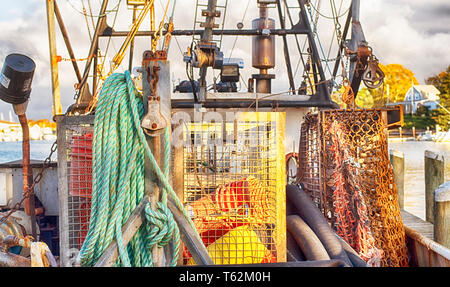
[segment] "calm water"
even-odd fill
[[[22,159],[22,142],[0,142],[0,163],[3,163]],[[31,159],[36,160],[43,160],[48,157],[53,141],[30,141],[30,155]],[[57,156],[56,153],[52,156],[52,160],[56,160]]]
[[[445,164],[445,172],[444,177],[445,181],[450,180],[450,143],[420,142],[401,142],[397,143],[389,143],[389,149],[397,150],[403,152],[405,156],[405,210],[406,210],[423,219],[425,219],[425,191],[424,168],[424,151],[427,150],[443,155]]]
[[[420,142],[398,142],[389,144],[389,149],[392,149],[404,152],[405,156],[405,209],[419,217],[425,220],[425,197],[424,168],[424,151],[429,150],[444,155],[445,161],[445,181],[450,180],[450,143]],[[22,151],[21,142],[0,142],[0,163],[22,159]],[[48,156],[53,141],[31,141],[31,159],[43,160]],[[51,159],[56,161],[56,154],[54,154]]]

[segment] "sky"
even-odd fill
[[[422,85],[427,77],[435,75],[450,65],[450,0],[361,0],[361,12],[360,19],[366,39],[377,57],[384,64],[398,63],[413,71]],[[16,1],[0,0],[2,4],[0,15],[0,66],[9,53],[22,53],[32,58],[37,66],[34,78],[30,103],[27,112],[30,119],[51,118],[52,103],[50,65],[45,0],[24,0]],[[89,48],[90,40],[85,18],[81,13],[83,1],[87,6],[87,0],[57,0],[77,58],[86,58]],[[323,52],[321,58],[334,58],[336,54],[336,45],[333,21],[325,17],[331,16],[330,1],[324,0],[312,0],[314,7],[319,8],[322,15],[317,22],[317,32]],[[245,29],[251,28],[251,20],[257,17],[256,0],[229,0],[225,28],[234,29],[237,23],[242,21]],[[258,70],[251,68],[251,38],[224,37],[221,48],[225,55],[244,59],[245,68],[242,74],[245,80]],[[172,81],[175,83],[186,78],[182,54],[190,44],[192,37],[178,37],[171,42],[169,53]],[[59,67],[63,112],[74,102],[74,86],[76,79],[71,62],[60,62]],[[196,0],[178,0],[174,16],[175,29],[193,29]],[[287,91],[288,87],[287,75],[284,62],[282,40],[277,37],[276,42],[277,51],[276,66],[271,72],[277,75],[273,83],[273,92]],[[132,12],[126,7],[126,0],[122,0],[119,6],[119,12],[114,27],[117,32],[130,29]],[[296,73],[295,81],[297,86],[301,83],[302,70],[297,68],[300,59],[296,53],[294,38],[290,37],[289,42],[293,68]],[[134,66],[138,66],[143,52],[149,48],[149,38],[139,38],[136,42]],[[59,30],[57,26],[57,45],[58,55],[68,59],[68,54]],[[106,61],[106,66],[119,48],[123,39],[115,39],[111,42]],[[351,0],[334,0],[342,16],[349,6]],[[155,0],[157,12],[157,21],[161,21],[162,9],[167,0]],[[10,105],[0,101],[0,112],[8,120],[8,113],[13,110]],[[90,0],[93,8],[93,14],[98,13],[101,0]],[[269,16],[275,19],[279,29],[277,9],[270,9]],[[107,24],[113,26],[115,13],[108,11]],[[128,57],[125,57],[123,66],[116,72],[123,72],[128,67]],[[120,0],[110,0],[108,10],[112,10]],[[107,45],[107,39],[102,39],[99,46],[104,50]],[[148,20],[142,24],[142,30],[148,30],[149,24]],[[296,0],[288,0],[289,6],[295,6]],[[80,70],[84,71],[84,62],[79,62]],[[338,20],[344,26],[345,15]],[[328,67],[324,66],[326,75],[329,75]],[[295,23],[299,17],[293,15]],[[218,0],[219,4],[225,0]],[[210,72],[210,78],[214,75]],[[245,13],[248,2],[248,9]]]

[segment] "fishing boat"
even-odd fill
[[[355,97],[362,84],[371,90],[383,86],[384,74],[363,32],[359,0],[321,2],[302,0],[249,0],[239,5],[226,0],[174,1],[164,0],[159,10],[155,0],[101,1],[100,7],[92,7],[90,1],[81,1],[81,7],[66,1],[87,25],[90,38],[88,55],[77,59],[59,2],[46,0],[53,93],[53,115],[57,125],[57,139],[44,163],[30,161],[29,132],[23,124],[23,161],[0,165],[1,205],[2,209],[0,266],[176,266],[209,265],[311,267],[369,267],[450,266],[450,250],[433,240],[433,225],[401,209],[388,152],[387,130],[403,125],[402,106],[374,109],[361,109],[355,103]],[[0,80],[0,99],[12,104],[21,123],[26,123],[26,112],[35,65],[33,59],[14,53],[6,58]],[[62,111],[58,67],[64,62],[72,65],[76,79],[73,105]],[[327,55],[318,27],[320,18],[331,20],[333,31]],[[193,10],[193,29],[187,29],[177,20],[179,5]],[[69,58],[63,58],[56,50],[56,24],[62,34]],[[131,14],[130,29],[119,31],[115,24]],[[233,53],[236,48],[251,61],[251,69],[245,69],[250,64]],[[110,48],[111,41],[121,41],[120,49],[113,53]],[[251,46],[236,46],[239,39],[251,39]],[[190,43],[185,51],[178,45],[182,38]],[[147,39],[143,50],[138,50],[138,39]],[[172,71],[183,72],[177,83]],[[228,18],[232,18],[236,28],[230,27]],[[256,17],[247,22],[247,13]],[[57,152],[57,163],[50,161]],[[149,20],[150,30],[142,24]]]

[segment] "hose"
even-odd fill
[[[328,224],[328,223],[318,208],[314,204],[306,193],[298,187],[294,185],[287,185],[286,192],[288,200],[292,202],[297,209],[297,213],[309,226],[322,243],[331,259],[337,259],[343,261],[348,266],[352,266],[352,264],[341,244],[339,240],[335,235],[333,231]]]
[[[319,239],[314,233],[308,225],[297,215],[291,215],[286,218],[287,228],[292,235],[308,261],[325,260],[330,260],[330,257]]]
[[[287,256],[287,260],[288,262],[292,262],[305,261],[306,260],[304,255],[299,247],[296,242],[292,234],[287,230],[286,231],[286,242]]]
[[[338,238],[342,245],[347,255],[352,263],[354,267],[368,267],[367,263],[363,260],[353,248],[343,239],[338,235],[336,233],[336,237]]]
[[[144,109],[142,100],[134,86],[130,74],[127,70],[124,74],[113,74],[105,82],[99,96],[94,127],[93,152],[93,188],[89,231],[77,259],[82,266],[93,266],[108,246],[116,239],[119,256],[115,266],[153,266],[151,248],[156,244],[160,247],[167,245],[169,241],[173,239],[173,256],[170,266],[176,265],[179,251],[179,229],[171,213],[167,207],[167,195],[172,197],[178,209],[182,211],[187,220],[195,230],[193,222],[185,212],[182,205],[168,181],[170,146],[167,128],[164,139],[164,173],[159,167],[148,145],[140,124]],[[121,228],[142,199],[146,193],[144,179],[145,155],[149,160],[151,168],[162,189],[162,199],[157,204],[157,210],[152,210],[149,204],[145,209],[145,216],[147,220],[141,226],[127,246],[123,245]]]
[[[345,267],[345,263],[340,260],[331,259],[331,260],[310,261],[290,262],[269,263],[247,264],[243,264],[221,265],[210,265],[202,268],[219,267],[233,268],[250,267],[256,268],[261,267]],[[195,267],[200,267],[198,266],[192,266]]]

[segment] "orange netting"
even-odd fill
[[[397,200],[397,190],[394,182],[392,167],[389,161],[385,123],[382,110],[378,109],[369,110],[330,110],[322,111],[317,115],[308,115],[302,127],[302,133],[300,145],[300,152],[301,164],[298,177],[304,182],[304,188],[308,192],[339,235],[345,240],[372,266],[408,266],[408,261],[405,237],[405,233]]]

